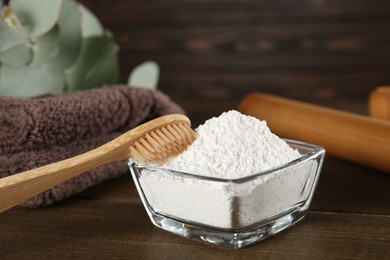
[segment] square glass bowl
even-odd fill
[[[135,159],[129,159],[128,164],[135,184],[144,206],[153,224],[162,229],[182,236],[233,248],[241,248],[262,240],[291,226],[301,219],[306,215],[318,181],[325,153],[324,148],[314,145],[285,139],[289,146],[299,151],[302,156],[289,163],[267,171],[236,179],[224,179],[205,177],[189,173],[179,172],[151,165],[137,163]]]

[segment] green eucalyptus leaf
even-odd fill
[[[111,57],[116,55],[118,50],[118,46],[114,43],[108,39],[104,37],[90,37],[84,39],[82,43],[81,53],[75,63],[70,68],[65,71],[65,80],[67,88],[67,91],[74,91],[74,90],[90,88],[92,86],[84,86],[86,79],[95,69],[95,68],[100,66],[100,63],[103,63]]]
[[[60,16],[58,20],[58,24],[60,28],[60,35],[58,41],[59,51],[57,55],[53,60],[53,63],[61,69],[65,69],[72,65],[76,60],[80,52],[81,48],[81,43],[82,39],[81,32],[81,13],[78,8],[78,4],[73,1],[67,0],[63,2],[63,6],[61,10]]]
[[[27,45],[23,44],[18,45],[6,50],[7,51],[0,52],[0,62],[6,65],[8,65],[14,67],[26,65],[31,59],[32,55],[31,50]]]
[[[37,37],[47,32],[54,26],[58,19],[63,0],[11,0],[10,3],[11,8],[13,9],[20,21],[27,34],[32,37]]]
[[[0,66],[0,95],[7,96],[15,96],[34,97],[49,94],[57,94],[62,92],[64,84],[63,80],[62,73],[49,63],[48,63],[43,66],[33,68],[26,66],[16,68],[4,65]]]
[[[108,85],[117,83],[119,79],[119,68],[118,61],[116,56],[112,56],[107,59],[101,61],[94,67],[93,71],[90,71],[84,80],[83,89],[87,89],[91,88],[100,87],[104,85]]]
[[[118,46],[108,38],[100,22],[89,10],[72,0],[11,0],[9,5],[3,13],[5,21],[0,19],[0,60],[1,64],[0,71],[0,95],[33,97],[51,94],[60,94],[65,90],[70,91],[99,87],[105,84],[112,84],[118,82],[119,68],[117,57]]]
[[[32,50],[33,54],[31,62],[30,61],[29,66],[33,67],[37,67],[42,65],[46,62],[52,59],[58,52],[57,40],[59,35],[59,28],[58,26],[54,26],[49,32],[37,38],[36,41],[32,46]]]
[[[1,19],[0,20],[0,52],[5,51],[11,48],[21,44],[25,42],[26,38],[23,33],[19,33],[10,27]]]
[[[158,84],[159,76],[160,72],[159,71],[159,67],[157,63],[152,61],[147,61],[137,66],[131,73],[129,77],[128,84],[130,86],[146,88],[151,89],[156,89]]]
[[[103,36],[104,34],[104,30],[101,24],[95,15],[79,3],[79,9],[81,12],[82,17],[81,22],[82,34],[84,38],[95,36]]]

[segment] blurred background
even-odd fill
[[[202,118],[208,118],[228,109],[236,108],[239,100],[252,91],[260,91],[347,110],[366,112],[365,102],[369,93],[377,86],[390,84],[390,1],[380,0],[375,1],[363,0],[350,1],[344,0],[243,0],[239,1],[225,0],[154,0],[150,1],[130,0],[79,0],[99,18],[103,25],[113,33],[116,41],[120,46],[119,58],[123,77],[129,74],[132,68],[146,60],[154,60],[160,65],[161,73],[159,88],[185,108],[190,116],[198,117],[197,113],[208,113]]]

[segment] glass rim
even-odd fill
[[[288,168],[302,164],[308,161],[321,155],[325,154],[325,149],[320,146],[300,141],[282,138],[289,146],[298,149],[304,149],[311,150],[294,160],[280,166],[264,171],[252,174],[247,176],[236,178],[226,178],[210,177],[206,176],[198,175],[191,173],[173,170],[159,166],[151,164],[146,164],[138,163],[135,158],[128,158],[128,167],[135,167],[141,170],[146,170],[172,176],[202,180],[213,181],[211,182],[234,183],[241,183],[249,181],[256,179],[261,176],[266,176],[275,174]]]

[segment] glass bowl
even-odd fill
[[[153,224],[162,229],[179,235],[233,248],[241,248],[259,241],[290,227],[306,215],[318,181],[325,153],[322,147],[297,141],[285,139],[289,146],[299,151],[302,156],[289,163],[273,169],[237,179],[222,179],[199,176],[191,173],[179,172],[148,164],[140,164],[133,158],[129,159],[128,164],[135,184],[144,206]]]

